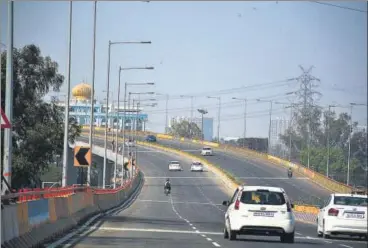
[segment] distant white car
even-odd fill
[[[208,147],[203,147],[201,151],[201,155],[204,156],[211,156],[213,155],[212,148]]]
[[[169,171],[181,171],[183,170],[179,162],[177,161],[170,161],[168,167]]]
[[[321,209],[317,217],[317,235],[321,237],[328,238],[332,235],[346,235],[363,237],[367,239],[367,201],[368,197],[367,195],[351,194],[331,194],[329,198]]]
[[[193,172],[199,171],[202,172],[204,171],[204,167],[202,163],[198,161],[194,161],[191,165],[190,170]]]
[[[238,235],[250,235],[273,236],[280,236],[281,242],[286,243],[294,243],[295,223],[295,217],[292,210],[293,206],[289,200],[284,190],[284,189],[276,187],[256,186],[239,186],[235,191],[230,201],[224,201],[223,205],[228,207],[225,214],[224,237],[234,241]]]
[[[125,142],[125,146],[130,147],[134,147],[135,146],[135,142],[131,140],[129,140]]]

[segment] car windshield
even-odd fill
[[[367,206],[367,198],[360,197],[344,196],[335,196],[334,199],[334,204],[337,205],[355,206]]]
[[[240,201],[245,204],[264,205],[284,205],[286,202],[283,193],[279,192],[274,192],[266,190],[260,190],[256,191],[244,191],[242,194]]]

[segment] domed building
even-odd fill
[[[73,98],[77,100],[78,101],[89,101],[91,98],[92,92],[91,87],[89,84],[85,83],[83,83],[76,85],[72,90],[72,94]]]
[[[72,96],[69,105],[69,114],[71,118],[75,118],[80,125],[90,126],[91,99],[92,93],[91,85],[85,82],[83,82],[72,88]],[[101,102],[95,100],[94,107],[94,125],[100,127],[104,127],[106,123],[105,119],[106,115],[106,109],[108,112],[108,127],[122,129],[123,125],[124,107],[121,100],[121,102],[118,110],[117,107],[117,102],[115,101],[107,106],[105,103]],[[126,128],[128,131],[137,119],[137,111],[132,109],[130,110],[126,109]],[[147,120],[147,114],[143,114],[140,108],[138,115],[138,130],[145,130],[145,123]],[[59,105],[65,106],[65,102],[59,102]],[[110,104],[112,101],[110,98]]]

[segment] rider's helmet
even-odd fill
[[[290,167],[287,169],[290,171],[293,169]]]
[[[168,178],[167,177],[166,182],[170,182],[170,179]]]

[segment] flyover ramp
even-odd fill
[[[324,200],[326,200],[331,192],[314,183],[308,178],[302,175],[294,174],[292,179],[287,178],[286,168],[269,162],[265,162],[260,159],[248,158],[241,154],[236,155],[232,152],[225,152],[216,148],[212,148],[215,155],[203,157],[210,162],[223,168],[248,185],[258,185],[275,186],[284,188],[292,200],[296,202],[300,202],[306,204],[322,204]],[[203,146],[200,144],[170,140],[158,139],[156,143],[166,146],[181,150],[201,157],[200,152]]]
[[[190,161],[184,158],[164,152],[146,148],[138,147],[138,163],[145,176],[145,183],[138,198],[129,208],[104,217],[99,222],[95,223],[93,228],[65,243],[77,248],[110,247],[153,247],[177,248],[192,247],[200,248],[205,247],[226,247],[233,248],[242,247],[266,248],[271,244],[275,247],[285,247],[285,244],[281,244],[278,237],[268,237],[240,236],[238,241],[229,241],[224,239],[222,235],[225,207],[221,206],[222,201],[229,199],[229,196],[216,179],[214,174],[210,172],[196,173],[189,171]],[[316,246],[321,246],[331,248],[343,244],[353,247],[365,247],[365,244],[358,241],[340,241],[329,240],[328,243],[316,237],[316,230],[315,226],[298,222],[296,229],[296,243],[292,246],[298,248]],[[168,172],[168,163],[171,159],[180,161],[184,171],[178,172]],[[172,192],[171,196],[164,195],[163,190],[164,181],[168,176],[172,182]],[[96,138],[94,144],[102,147],[103,141]]]

